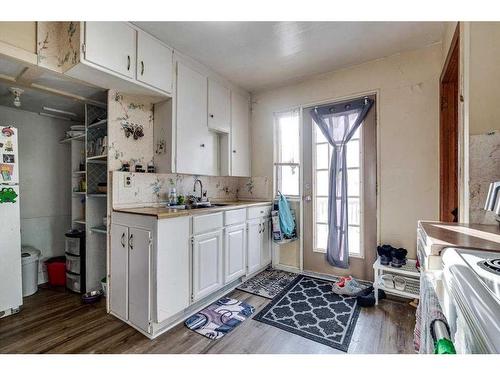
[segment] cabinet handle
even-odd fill
[[[127,68],[128,72],[130,70],[130,66],[131,62],[130,55],[127,55]]]
[[[233,153],[236,154],[236,150],[233,150]]]
[[[145,74],[144,73],[144,63],[145,62],[141,61],[141,75]]]
[[[212,118],[214,118],[214,115],[212,114],[208,115]]]
[[[200,144],[200,147],[204,148],[205,146],[205,144]]]
[[[259,234],[262,233],[262,224],[259,223]]]
[[[121,244],[124,249],[125,247],[125,232],[123,232],[121,238]]]
[[[131,234],[129,238],[129,246],[132,251],[133,248],[133,234]]]

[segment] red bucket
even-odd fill
[[[58,257],[54,257],[47,260],[45,264],[47,268],[49,283],[52,286],[66,286],[66,260],[64,256],[60,256]]]

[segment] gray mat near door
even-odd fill
[[[272,299],[280,293],[298,277],[298,275],[293,273],[274,269],[270,267],[240,285],[237,289],[253,294]]]
[[[300,275],[279,295],[254,317],[254,319],[334,348],[343,351],[347,352],[360,310],[355,297],[343,296],[333,293],[332,286],[334,282]]]

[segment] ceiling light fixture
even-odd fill
[[[65,114],[73,117],[77,117],[77,115],[76,113],[63,110],[58,109],[45,106],[43,106],[43,110],[47,111],[52,112],[63,114]]]
[[[24,91],[22,89],[14,87],[10,87],[9,90],[13,95],[14,96],[13,105],[16,107],[20,107],[21,105],[21,101],[20,97]]]

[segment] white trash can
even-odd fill
[[[40,250],[34,248],[29,246],[22,246],[21,261],[22,259],[22,285],[23,297],[29,296],[37,292],[38,288],[38,272],[39,258],[41,253]]]

